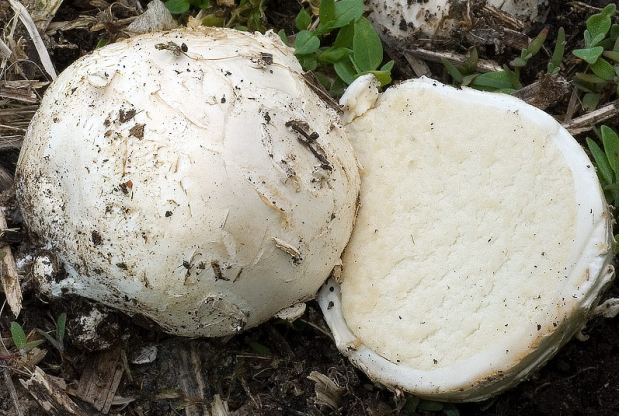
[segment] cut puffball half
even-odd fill
[[[376,81],[368,75],[351,84],[342,99],[350,123],[345,127],[362,167],[361,203],[353,235],[343,255],[342,269],[320,289],[319,302],[340,351],[374,381],[430,399],[442,401],[480,401],[515,385],[551,358],[585,324],[590,311],[613,276],[611,221],[594,167],[581,147],[551,116],[508,95],[456,89],[425,78],[409,81],[378,94]]]
[[[178,30],[141,35],[98,49],[74,63],[50,86],[28,130],[16,170],[17,196],[26,225],[34,240],[64,267],[64,273],[54,273],[52,260],[38,261],[35,276],[41,292],[48,295],[76,294],[125,311],[149,317],[169,333],[187,336],[226,336],[257,325],[280,312],[290,318],[304,311],[300,303],[312,298],[339,260],[352,230],[359,188],[358,166],[337,114],[312,91],[293,52],[274,33],[252,34],[230,29]]]

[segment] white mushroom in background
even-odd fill
[[[360,209],[352,238],[344,253],[341,274],[323,285],[318,300],[341,352],[376,381],[427,398],[444,401],[481,401],[518,383],[542,365],[585,324],[589,314],[613,276],[611,219],[593,165],[579,144],[550,116],[509,95],[455,89],[424,78],[399,84],[378,95],[373,76],[365,76],[353,83],[342,98],[350,124],[345,126],[362,167]]]
[[[39,273],[40,287],[55,295],[72,292],[133,314],[138,313],[150,317],[169,333],[190,336],[224,336],[259,324],[285,308],[302,311],[297,304],[313,297],[338,261],[352,231],[359,186],[358,165],[336,115],[307,85],[292,49],[284,46],[276,34],[259,35],[221,29],[181,30],[138,36],[94,51],[71,65],[48,90],[28,130],[17,167],[17,194],[26,225],[33,236],[59,259],[67,274],[61,279],[51,273]]]
[[[446,37],[454,25],[465,21],[470,12],[471,5],[469,1],[453,0],[368,0],[367,4],[371,10],[369,18],[376,30],[386,40],[394,42],[402,46],[403,42],[408,42],[420,36],[427,37]],[[548,0],[487,0],[486,4],[506,13],[528,25],[532,23],[541,21],[545,15]]]

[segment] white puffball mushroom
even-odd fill
[[[352,230],[359,188],[358,164],[336,114],[308,86],[293,51],[274,34],[250,34],[234,30],[209,28],[146,34],[103,47],[75,62],[50,86],[26,134],[16,173],[18,199],[26,225],[35,239],[57,256],[67,273],[60,282],[42,272],[40,285],[51,294],[73,293],[134,314],[139,313],[149,317],[169,333],[190,336],[225,336],[259,324],[286,308],[303,312],[298,303],[312,298],[338,261]]]
[[[539,368],[585,325],[590,312],[613,277],[611,218],[593,166],[580,145],[549,115],[513,97],[502,94],[456,89],[425,78],[402,83],[383,92],[369,109],[367,99],[355,100],[346,92],[342,101],[348,115],[357,113],[356,105],[360,101],[367,110],[345,127],[361,165],[360,209],[352,237],[343,255],[341,276],[327,281],[317,298],[340,351],[373,379],[392,388],[409,391],[421,397],[442,401],[480,401],[510,388]],[[366,75],[351,85],[352,90],[364,92],[376,81]]]
[[[422,1],[400,0],[368,0],[367,4],[371,11],[368,17],[377,31],[381,34],[384,39],[400,45],[404,42],[410,42],[421,36],[430,37],[447,37],[454,26],[467,22],[471,6],[469,2],[457,0],[428,0]],[[543,19],[548,0],[486,0],[486,5],[491,6],[521,21],[527,26]]]

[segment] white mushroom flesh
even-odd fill
[[[426,79],[406,82],[383,93],[373,107],[346,127],[362,167],[361,208],[352,238],[344,253],[340,287],[333,281],[321,291],[320,301],[341,350],[375,379],[437,400],[481,400],[515,384],[546,360],[584,324],[587,313],[613,274],[609,270],[612,242],[609,214],[593,166],[578,143],[550,116],[510,96],[467,90],[461,91]]]

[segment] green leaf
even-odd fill
[[[510,65],[514,67],[522,67],[526,66],[527,62],[527,61],[521,58],[517,57],[510,62]]]
[[[601,96],[597,93],[587,92],[582,98],[582,106],[588,111],[594,111],[598,105]]]
[[[611,26],[611,16],[615,13],[616,5],[612,3],[607,6],[598,14],[593,15],[587,20],[586,25],[588,31],[589,31],[593,38],[595,38],[601,35],[605,36],[609,30]]]
[[[471,86],[478,89],[486,91],[494,91],[500,89],[512,89],[512,83],[507,75],[504,71],[498,71],[496,72],[490,72],[481,74],[472,81]]]
[[[283,43],[286,45],[288,45],[288,38],[284,29],[280,29],[278,32],[278,35]]]
[[[342,27],[338,32],[338,34],[333,44],[334,47],[343,47],[348,48],[352,46],[354,33],[354,23],[350,21],[350,23]]]
[[[66,323],[67,315],[66,313],[62,313],[58,318],[56,328],[56,338],[58,342],[62,345],[63,343],[66,327]]]
[[[427,400],[421,400],[418,405],[416,410],[431,411],[440,411],[444,408],[444,404],[440,402],[438,402]]]
[[[604,51],[602,55],[603,56],[617,63],[618,61],[619,63],[619,54],[618,52],[610,51]]]
[[[383,65],[380,69],[380,71],[384,71],[391,72],[394,66],[394,61],[392,60]]]
[[[381,84],[382,87],[389,84],[392,80],[390,71],[371,71],[367,72],[373,74]],[[363,73],[358,75],[358,77],[365,74],[367,73]]]
[[[353,39],[353,59],[360,72],[373,71],[380,65],[383,59],[383,51],[381,41],[370,22],[366,18],[362,17],[355,22],[354,27],[355,32]]]
[[[582,80],[589,83],[596,84],[606,84],[609,82],[593,74],[577,73],[576,72],[575,76],[578,80]]]
[[[593,71],[595,75],[604,80],[608,81],[612,81],[616,74],[614,69],[612,65],[608,62],[601,58],[599,58],[595,63],[590,65],[591,70]]]
[[[618,40],[619,36],[619,25],[617,24],[613,24],[610,31],[609,38],[613,41],[614,41]]]
[[[21,325],[16,322],[12,322],[10,328],[12,339],[16,347],[21,350],[26,346],[27,342],[26,335]]]
[[[23,353],[25,353],[31,350],[44,342],[44,340],[34,340],[36,341],[29,342],[22,347],[24,348],[20,348],[20,352]]]
[[[336,18],[336,8],[334,0],[321,0],[319,7],[319,17],[321,25],[327,25],[334,22]]]
[[[459,70],[448,60],[445,58],[441,58],[441,61],[449,75],[460,85],[463,81],[463,76]]]
[[[522,88],[522,84],[520,83],[519,76],[516,71],[513,71],[505,65],[503,67],[507,78],[508,78],[511,84],[511,87],[515,89],[516,90]]]
[[[363,0],[342,0],[335,3],[335,8],[336,18],[334,24],[335,28],[343,27],[347,25],[353,21],[358,19],[362,16],[364,9],[364,4]]]
[[[619,139],[617,133],[613,131],[610,127],[604,125],[601,128],[601,133],[604,150],[610,165],[615,174],[616,180],[618,180],[619,150]]]
[[[472,74],[464,76],[461,85],[464,86],[469,86],[474,79],[481,74],[475,73],[473,74]]]
[[[608,184],[613,182],[614,176],[614,172],[609,163],[606,154],[603,152],[595,141],[589,138],[586,138],[586,141],[591,154],[594,159],[597,168],[597,172],[602,180],[603,184]]]
[[[319,62],[327,62],[332,64],[346,57],[352,53],[352,50],[347,48],[341,48],[331,47],[322,52],[316,57]]]
[[[561,27],[558,31],[558,33],[553,54],[547,67],[547,71],[550,75],[559,72],[562,61],[564,55],[565,47],[565,30]]]
[[[590,48],[586,49],[577,49],[573,50],[573,55],[579,58],[584,60],[590,64],[595,63],[602,53],[604,48],[600,46]]]
[[[295,39],[294,45],[295,51],[297,55],[304,55],[309,54],[314,52],[318,49],[320,45],[320,41],[317,36],[313,33],[306,30],[301,30],[297,35]]]
[[[343,80],[347,84],[351,84],[354,80],[357,72],[352,63],[350,57],[347,57],[335,63],[334,64],[334,69],[339,78]]]
[[[251,339],[248,343],[251,349],[256,353],[265,356],[271,356],[271,352],[269,348],[258,342]]]
[[[169,0],[165,2],[165,4],[166,8],[173,14],[181,14],[186,12],[189,10],[190,4],[188,0]]]
[[[546,26],[530,44],[527,49],[527,52],[531,54],[532,56],[536,54],[541,48],[548,34],[548,29]],[[531,58],[531,56],[528,58],[527,59]]]
[[[313,71],[317,68],[318,64],[315,54],[309,54],[307,55],[298,55],[297,57],[302,67],[305,71]]]
[[[211,4],[209,0],[189,0],[189,3],[194,6],[202,10],[202,9],[206,9],[211,7]]]
[[[2,261],[7,254],[7,252],[0,252],[0,261]]]
[[[300,31],[307,30],[311,22],[311,17],[309,13],[303,8],[302,8],[296,17],[295,21],[295,25],[298,31]]]
[[[467,75],[475,73],[477,71],[478,59],[478,53],[476,47],[471,47],[466,54],[466,58],[463,64],[463,67],[465,71],[464,74],[468,74]]]

